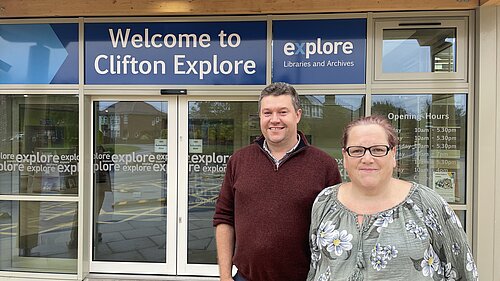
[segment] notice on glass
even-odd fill
[[[440,195],[448,202],[455,202],[455,172],[448,172],[435,171],[433,174],[433,187],[436,192]]]
[[[203,139],[189,139],[189,153],[203,153]]]
[[[167,153],[167,139],[155,139],[154,150],[155,153]]]

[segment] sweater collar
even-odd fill
[[[300,149],[304,147],[306,147],[310,145],[307,140],[304,134],[300,131],[297,132],[299,140],[296,145],[289,151],[286,153],[291,153]],[[262,135],[258,137],[254,142],[258,144],[264,151],[269,151],[265,149],[267,149],[267,144],[265,148],[264,144],[265,140],[265,137]]]
[[[264,138],[263,144],[263,148],[274,161],[275,163],[279,163],[285,156],[295,151],[299,145],[301,141],[301,137],[300,134],[297,134],[297,138],[298,138],[297,142],[291,149],[286,152],[282,159],[278,159],[274,157],[274,156],[271,152],[267,144],[267,140],[265,139]]]

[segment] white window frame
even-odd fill
[[[468,72],[468,20],[466,17],[446,18],[435,18],[407,18],[403,19],[399,18],[391,19],[374,19],[374,83],[384,83],[390,81],[435,81],[458,82],[468,82],[467,76]],[[426,29],[445,28],[452,28],[456,29],[456,72],[411,72],[389,73],[384,73],[382,68],[383,62],[383,34],[384,30],[393,29]]]
[[[21,258],[26,264],[28,260],[32,269],[32,271],[38,268],[41,268],[39,272],[45,272],[51,269],[61,269],[57,274],[72,276],[77,272],[72,272],[78,268],[78,258],[51,258],[29,257],[19,257],[16,248],[12,248],[12,257],[15,257],[12,262],[17,263]],[[78,203],[78,194],[80,193],[81,187],[79,182],[79,193],[77,194],[71,194],[63,196],[60,194],[29,195],[23,194],[0,194],[0,201],[19,203],[24,201],[25,202],[69,202]],[[38,97],[64,95],[77,95],[78,91],[73,89],[69,90],[48,89],[50,90],[32,90],[28,89],[18,90],[4,90],[0,88],[0,95],[25,96]],[[13,128],[19,128],[19,119],[12,119]],[[13,108],[18,108],[21,103],[17,100],[12,104]],[[21,275],[25,275],[29,276],[32,273],[20,271],[19,272],[13,271]],[[19,148],[15,147],[11,153],[16,154],[20,153]],[[13,238],[18,248],[19,246],[19,236]],[[7,271],[2,271],[0,277],[6,274],[11,274]],[[54,100],[50,104],[58,104],[62,102]],[[76,269],[73,267],[76,259]]]

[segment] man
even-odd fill
[[[217,203],[214,218],[220,276],[221,281],[233,280],[231,270],[233,263],[238,269],[234,281],[305,281],[309,269],[310,255],[308,240],[308,232],[310,221],[310,212],[314,199],[322,189],[340,182],[341,178],[336,161],[324,152],[309,145],[304,135],[296,130],[301,117],[301,112],[298,94],[293,87],[285,83],[273,83],[265,88],[260,95],[259,104],[260,125],[262,134],[254,143],[234,153],[228,163],[225,176]]]

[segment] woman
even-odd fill
[[[307,280],[412,280],[477,280],[477,270],[466,237],[459,220],[448,204],[434,191],[422,185],[393,178],[393,171],[396,166],[396,148],[398,140],[394,129],[386,118],[379,116],[371,116],[355,120],[346,126],[342,139],[344,166],[347,171],[351,181],[326,188],[317,197],[313,206],[310,231],[312,260]]]

